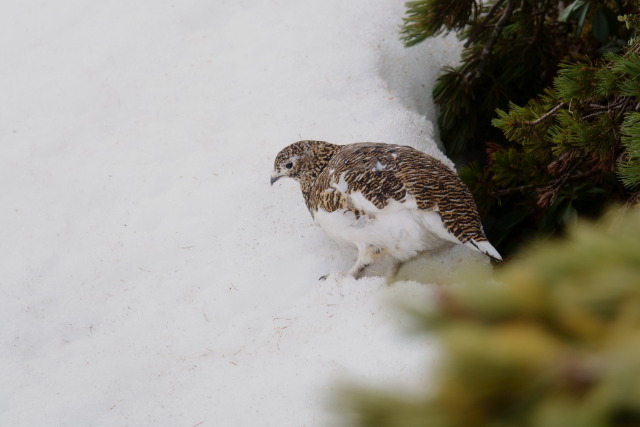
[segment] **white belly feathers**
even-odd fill
[[[448,242],[460,244],[459,240],[445,230],[439,214],[435,211],[422,211],[418,209],[415,198],[411,195],[401,202],[391,199],[383,209],[379,209],[357,192],[348,195],[356,208],[366,212],[358,217],[351,211],[343,209],[339,209],[333,212],[328,212],[321,209],[313,213],[314,220],[331,238],[357,246],[361,244],[369,245],[383,250],[390,255],[399,260],[405,260],[414,256],[420,251],[437,249]]]

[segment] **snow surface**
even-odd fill
[[[430,287],[409,281],[387,286],[381,278],[316,280],[329,271],[346,270],[355,259],[355,251],[337,247],[314,226],[293,180],[268,186],[274,156],[280,149],[299,138],[322,139],[337,143],[369,141],[409,144],[442,158],[434,142],[434,110],[429,87],[441,65],[454,63],[460,50],[454,39],[438,39],[407,50],[397,41],[404,0],[304,0],[60,1],[26,0],[7,4],[0,15],[0,160],[1,285],[0,328],[0,426],[316,426],[336,423],[330,404],[340,383],[428,385],[427,358],[434,358],[434,343],[403,334],[404,317],[392,300],[429,298]]]

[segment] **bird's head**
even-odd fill
[[[279,152],[274,162],[274,169],[271,176],[271,186],[282,177],[289,177],[294,179],[299,182],[315,180],[316,178],[333,155],[334,150],[340,146],[320,141],[313,141],[306,140],[296,142],[286,147]]]

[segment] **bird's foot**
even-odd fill
[[[357,280],[361,278],[367,267],[369,267],[370,263],[365,263],[367,264],[356,265],[348,272],[343,275],[346,276],[350,276]]]
[[[333,271],[331,272],[326,274],[322,276],[317,280],[321,281],[325,281],[331,277],[334,281],[338,282],[345,278],[349,277],[353,277],[351,274],[343,272],[337,271]]]

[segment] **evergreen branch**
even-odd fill
[[[486,26],[489,21],[497,11],[499,7],[505,0],[499,0],[495,2],[495,3],[489,11],[481,23],[476,27],[463,46],[464,48],[468,48],[471,44],[475,42],[477,38],[484,30]]]
[[[570,175],[578,168],[579,164],[575,163],[570,166],[568,170],[558,178],[552,181],[547,185],[536,190],[537,196],[537,205],[541,207],[548,207],[554,204],[557,199],[560,190],[570,179],[579,175]],[[590,173],[594,171],[586,171]],[[579,177],[580,180],[583,177]]]
[[[443,33],[448,33],[452,31],[459,32],[463,30],[467,25],[475,23],[478,7],[475,0],[415,0],[406,2],[407,12],[407,16],[403,18],[403,22],[400,33],[401,39],[407,48],[423,41],[427,38]]]
[[[625,112],[633,111],[633,110],[637,109],[637,107],[636,100],[632,97],[627,97],[627,99],[626,99],[621,107],[620,111]]]
[[[592,104],[588,104],[587,107],[593,109],[591,110],[600,111],[609,109],[609,106],[605,106],[600,104],[596,104],[590,103]]]
[[[475,77],[479,77],[481,75],[485,68],[490,54],[494,46],[504,27],[511,17],[514,9],[514,0],[508,0],[507,6],[503,14],[496,24],[493,33],[485,45],[477,61],[478,65],[475,71]]]
[[[544,30],[544,25],[546,17],[546,13],[543,11],[536,13],[538,20],[538,24],[536,27],[536,29],[533,40],[532,39],[531,45],[535,45],[542,39]]]
[[[623,183],[628,189],[632,189],[636,187],[640,184],[640,113],[633,112],[627,115],[624,120],[621,130],[623,136],[621,141],[625,148],[624,154],[620,156],[618,170],[618,175]]]
[[[549,117],[553,115],[561,108],[566,104],[562,102],[535,120],[531,121],[525,121],[516,123],[519,125],[526,126],[534,126],[540,123],[545,120]]]
[[[635,100],[633,97],[626,96],[622,97],[614,98],[614,101],[606,105],[599,104],[595,104],[591,103],[586,106],[590,112],[582,117],[583,120],[598,116],[606,112],[612,112],[625,113],[633,110],[635,106]]]
[[[533,121],[529,124],[534,125],[536,125],[543,121],[549,117],[554,114],[561,108],[564,106],[564,103],[561,103],[557,105],[552,109],[534,121]]]
[[[567,182],[578,181],[602,173],[598,170],[590,170],[583,172],[570,176],[563,176],[551,181],[546,185],[542,187],[538,184],[528,184],[509,188],[497,191],[490,191],[490,194],[496,198],[508,195],[533,189],[541,189],[545,187],[550,187]]]
[[[623,112],[626,112],[629,106],[630,101],[634,99],[628,96],[624,96],[619,98],[615,99],[613,103],[609,103],[606,108],[608,110],[615,110]]]
[[[589,114],[585,115],[580,119],[583,121],[588,121],[586,120],[602,115],[605,111],[609,111],[608,110],[605,106],[605,108],[601,108]]]

